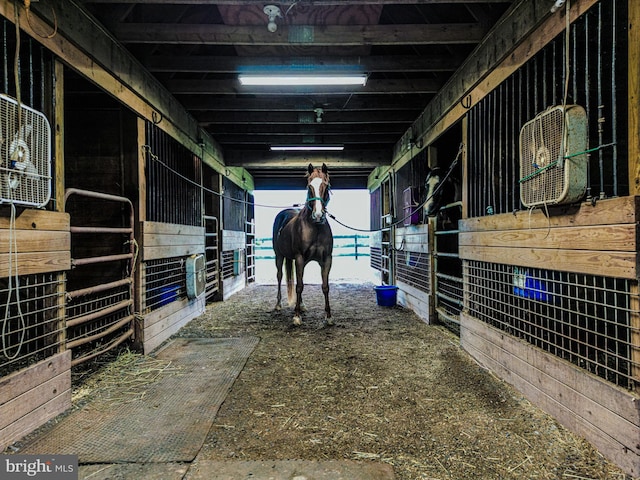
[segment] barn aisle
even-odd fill
[[[290,307],[275,313],[275,285],[254,285],[232,296],[229,300],[209,305],[205,313],[186,326],[155,356],[142,357],[138,375],[158,368],[164,374],[153,374],[135,396],[118,406],[129,390],[125,382],[106,395],[98,386],[84,394],[92,399],[28,440],[19,453],[48,451],[80,454],[80,478],[169,480],[301,479],[366,480],[578,478],[625,480],[624,475],[582,439],[570,433],[504,383],[472,361],[460,347],[457,337],[439,326],[427,325],[406,308],[377,306],[373,284],[331,284],[332,308],[336,326],[324,327],[323,297],[319,285],[305,286],[304,298],[307,309],[302,327],[292,327]],[[199,352],[191,366],[179,352]],[[145,362],[162,362],[159,367],[145,368]],[[225,377],[225,387],[217,388],[219,376]],[[191,392],[197,392],[197,402],[191,402]],[[147,446],[136,450],[135,443]]]
[[[217,415],[200,453],[186,476],[190,479],[272,478],[295,478],[288,462],[303,461],[307,469],[297,470],[302,478],[341,478],[314,474],[312,468],[325,462],[348,462],[373,466],[388,465],[398,480],[478,478],[482,479],[563,478],[624,479],[624,475],[585,441],[566,430],[513,389],[474,362],[460,347],[459,338],[440,326],[427,325],[408,309],[377,306],[373,284],[332,283],[330,296],[335,327],[324,327],[323,296],[319,285],[306,285],[303,296],[307,308],[302,327],[291,326],[292,308],[274,312],[275,285],[255,285],[235,294],[226,302],[209,305],[205,313],[178,332],[181,337],[214,338],[257,336],[260,340]],[[235,476],[214,476],[230,467],[238,469]],[[257,466],[270,467],[245,476],[240,473]]]

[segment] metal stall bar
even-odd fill
[[[203,217],[205,228],[205,245],[206,267],[206,285],[205,289],[207,301],[212,300],[213,296],[220,291],[219,247],[218,226],[218,219],[213,216],[204,215]]]
[[[454,332],[459,333],[460,323],[459,316],[463,306],[463,285],[462,262],[459,255],[459,248],[457,223],[443,222],[441,226],[437,216],[434,231],[435,235],[434,248],[434,277],[435,311],[439,322]],[[451,212],[456,211],[454,217],[461,217],[462,203],[458,201],[441,207],[439,215],[447,216]]]
[[[245,223],[246,227],[245,231],[246,237],[246,257],[245,261],[246,269],[246,279],[249,284],[255,282],[256,271],[255,260],[255,221],[252,219]]]
[[[127,235],[128,253],[119,253],[72,259],[72,265],[76,267],[126,261],[128,265],[124,278],[67,292],[66,313],[67,338],[66,347],[74,352],[72,362],[73,366],[95,357],[112,349],[134,335],[134,326],[133,275],[136,259],[136,244],[134,234],[135,217],[133,203],[126,197],[73,188],[65,190],[64,201],[66,211],[68,199],[73,195],[124,204],[128,209],[128,227],[88,226],[73,226],[69,229],[74,236],[99,233]],[[76,351],[83,346],[83,351]],[[93,345],[87,349],[88,343]]]

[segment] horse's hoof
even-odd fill
[[[335,324],[334,319],[330,317],[325,319],[325,324],[328,326],[334,326]]]
[[[293,324],[296,326],[300,326],[302,324],[302,320],[300,316],[294,316],[293,319]]]
[[[281,305],[279,304],[278,303],[275,307],[275,311],[281,311],[282,309]]]

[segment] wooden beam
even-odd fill
[[[305,153],[291,152],[286,153],[243,150],[235,150],[229,153],[226,159],[228,165],[241,165],[248,169],[261,168],[305,168],[309,163],[318,164],[325,163],[333,168],[353,168],[372,169],[379,166],[388,165],[391,152],[377,149],[372,150],[363,150],[336,152],[309,152]]]
[[[357,67],[366,72],[446,72],[455,71],[464,60],[454,55],[444,56],[427,55],[377,55],[361,57],[319,56],[295,57],[286,56],[280,57],[260,57],[250,56],[246,57],[224,56],[180,56],[150,55],[142,58],[142,63],[150,72],[217,73],[238,73],[247,67],[258,65],[262,67],[297,67],[301,66],[312,69],[320,69],[325,73],[344,72],[344,67]]]
[[[435,93],[442,87],[442,82],[435,79],[422,78],[424,79],[415,79],[369,80],[365,86],[355,88],[351,86],[338,86],[324,87],[320,86],[308,87],[265,87],[243,86],[237,79],[227,80],[204,79],[200,80],[167,80],[163,84],[174,94],[239,95],[254,95],[267,96],[278,95],[307,96],[311,94],[316,95],[347,95],[386,94],[384,95]]]
[[[361,127],[348,124],[320,123],[274,125],[264,122],[263,124],[257,125],[253,125],[221,124],[210,127],[209,131],[215,136],[223,135],[227,136],[242,135],[263,136],[265,135],[273,137],[273,143],[278,142],[278,137],[296,135],[316,135],[320,136],[335,135],[390,135],[397,136],[401,135],[404,130],[403,125],[389,124],[375,124],[369,125],[365,130]]]
[[[366,133],[358,134],[354,133],[336,134],[323,134],[311,135],[303,133],[298,133],[294,134],[283,134],[279,135],[271,134],[254,134],[250,136],[245,134],[231,135],[226,135],[219,140],[222,145],[256,145],[261,146],[273,144],[314,143],[339,144],[352,145],[356,144],[363,145],[369,145],[373,143],[380,144],[392,144],[398,138],[398,134],[387,133],[382,135],[382,133],[371,135]],[[308,137],[316,137],[311,139]]]
[[[284,111],[279,112],[267,111],[254,112],[248,111],[212,111],[196,112],[196,118],[201,125],[214,125],[218,124],[227,125],[259,125],[267,123],[274,125],[312,123],[316,122],[316,115],[310,108],[305,111],[298,112]],[[328,108],[323,115],[323,121],[335,125],[354,125],[359,126],[375,124],[394,124],[409,125],[415,118],[415,113],[402,110],[394,111],[389,110],[382,112],[369,112],[365,115],[352,111],[332,110]]]
[[[395,2],[392,0],[349,0],[348,4],[359,5],[383,5],[396,3],[403,4],[434,4],[481,3],[510,3],[514,0],[404,0]],[[81,0],[86,4],[111,4],[115,3],[124,4],[129,4],[133,3],[137,4],[160,5],[170,4],[173,5],[211,5],[213,0]],[[216,0],[215,5],[247,5],[254,4],[255,0]],[[346,4],[345,0],[313,0],[313,6],[337,6]],[[301,0],[282,0],[277,2],[280,5],[290,5],[295,4]]]
[[[287,97],[277,98],[263,97],[251,99],[247,98],[231,98],[224,96],[220,98],[211,96],[194,95],[192,96],[180,96],[182,104],[190,111],[259,111],[275,112],[282,111],[312,112],[316,105],[321,105],[326,111],[350,111],[359,110],[378,111],[385,110],[396,111],[401,109],[415,112],[418,114],[431,96],[426,94],[421,102],[419,97],[414,95],[382,96],[355,96],[347,102],[344,96],[309,95],[305,97]]]
[[[289,46],[293,45],[316,46],[334,46],[342,48],[349,46],[395,45],[475,44],[481,41],[487,32],[488,28],[477,23],[467,24],[460,23],[438,24],[411,25],[333,25],[311,26],[282,26],[275,32],[269,32],[264,25],[256,26],[235,26],[215,24],[125,23],[119,23],[112,28],[113,34],[123,43],[178,44],[252,46]]]

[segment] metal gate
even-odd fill
[[[458,221],[461,217],[462,209],[462,202],[456,202],[443,206],[434,220],[434,262],[435,310],[438,321],[454,332],[459,333],[460,327],[460,315],[463,305],[463,285],[462,264],[458,250]]]
[[[134,237],[134,210],[131,201],[124,197],[72,188],[65,191],[65,211],[69,210],[70,197],[82,197],[82,203],[77,203],[76,208],[98,212],[107,211],[116,212],[117,218],[110,221],[120,225],[95,225],[88,215],[81,215],[89,225],[73,225],[73,214],[71,228],[72,270],[67,273],[67,283],[69,290],[66,295],[65,315],[66,321],[66,348],[72,350],[72,366],[93,358],[117,346],[134,335],[134,303],[133,299],[134,271],[137,253],[137,244]]]
[[[219,248],[218,225],[218,219],[214,216],[203,215],[205,230],[205,246],[206,268],[206,279],[205,294],[207,302],[213,301],[220,290]]]

